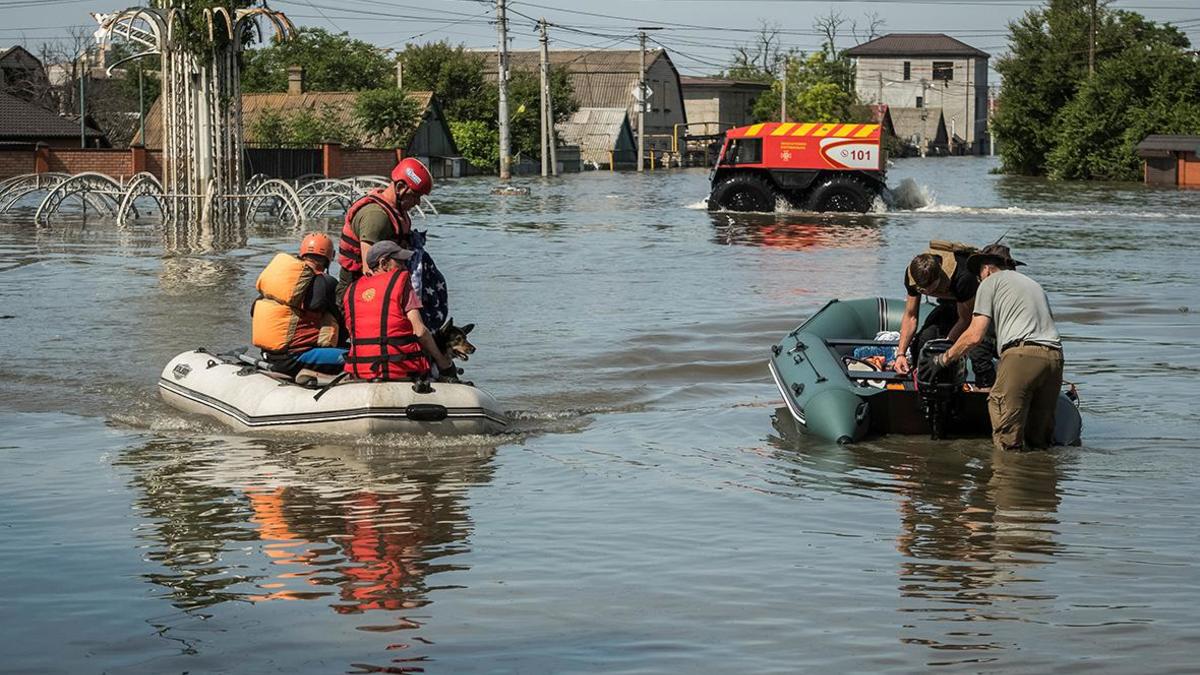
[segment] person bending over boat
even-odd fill
[[[416,158],[404,158],[391,171],[391,184],[385,189],[371,192],[351,205],[346,214],[339,245],[338,261],[340,268],[337,295],[339,304],[351,282],[362,276],[373,274],[366,262],[370,250],[377,242],[392,241],[415,253],[407,262],[413,289],[422,300],[422,315],[426,325],[435,328],[442,326],[449,316],[447,287],[444,278],[425,249],[426,233],[412,229],[412,223],[408,212],[420,202],[421,197],[429,195],[433,187],[432,177],[427,167]]]
[[[345,350],[338,348],[341,320],[335,297],[336,281],[326,273],[334,251],[330,238],[322,233],[310,233],[303,238],[297,256],[278,253],[259,276],[256,283],[259,296],[251,307],[253,344],[262,350],[263,358],[274,371],[294,375],[303,368],[334,374],[342,369]]]
[[[457,381],[456,368],[437,346],[421,315],[422,299],[412,288],[407,263],[415,255],[413,251],[401,248],[395,241],[385,240],[372,245],[366,260],[370,275],[362,276],[350,284],[343,299],[350,338],[350,350],[346,357],[345,371],[360,379],[378,381],[412,380],[438,375],[431,372],[430,359],[435,363],[446,381]]]
[[[914,257],[907,268],[904,281],[907,295],[894,368],[897,373],[908,374],[919,357],[922,344],[933,339],[957,339],[970,324],[979,280],[968,271],[966,263],[969,256],[976,249],[952,242],[932,241],[927,251]],[[995,380],[994,351],[991,342],[982,342],[969,353],[975,376],[975,386],[982,389],[990,387]],[[938,305],[930,312],[918,332],[917,325],[922,294],[936,299]]]
[[[999,373],[987,399],[995,446],[1002,451],[1049,447],[1053,441],[1056,408],[1063,377],[1063,354],[1061,342],[1044,289],[1035,281],[1014,270],[1020,263],[1012,259],[1008,247],[993,243],[968,258],[968,270],[981,278],[970,325],[948,350],[934,359],[931,366],[936,370],[945,367],[978,346],[993,325],[1000,347]]]

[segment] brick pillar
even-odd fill
[[[327,141],[322,144],[323,156],[323,173],[326,178],[340,178],[342,174],[341,152],[340,150],[341,144],[334,141]]]
[[[144,145],[139,144],[130,146],[131,156],[131,175],[146,171],[147,162],[146,157],[146,149]]]
[[[45,173],[49,172],[50,154],[50,146],[40,141],[35,147],[34,173]]]
[[[404,149],[400,148],[396,148],[395,151],[396,163],[398,163],[405,158]]]

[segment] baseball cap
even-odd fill
[[[412,257],[413,253],[411,250],[404,249],[395,242],[390,240],[384,240],[371,245],[367,255],[366,261],[369,267],[373,269],[377,267],[385,258],[390,258],[402,262],[407,260]]]

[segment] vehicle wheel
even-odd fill
[[[870,210],[875,196],[875,191],[859,178],[849,175],[835,175],[817,184],[810,193],[807,202],[807,210],[818,212],[834,211],[839,212],[857,212],[864,213]]]
[[[709,198],[709,209],[719,208],[731,211],[752,212],[775,212],[777,194],[773,185],[767,179],[748,173],[737,173],[722,180],[713,189]]]

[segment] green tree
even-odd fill
[[[531,71],[513,70],[510,75],[508,90],[510,117],[511,151],[514,158],[520,155],[531,157],[540,157],[540,74]],[[578,109],[570,79],[565,70],[559,69],[551,72],[550,90],[555,122],[565,121]],[[497,125],[496,112],[498,108],[498,87],[491,85],[488,97],[491,125]]]
[[[1049,170],[1048,158],[1061,140],[1081,130],[1063,127],[1069,117],[1075,123],[1083,123],[1088,114],[1119,118],[1125,112],[1109,108],[1076,109],[1068,115],[1067,108],[1088,80],[1090,17],[1090,0],[1049,0],[1045,7],[1028,11],[1021,19],[1010,23],[1010,53],[998,61],[997,68],[1003,79],[997,112],[993,119],[992,131],[998,137],[1004,172],[1040,176]],[[1105,68],[1105,62],[1113,59],[1122,60],[1131,51],[1152,49],[1156,45],[1187,47],[1186,36],[1170,26],[1160,26],[1133,12],[1111,10],[1103,4],[1098,8],[1096,47],[1097,72]],[[1061,160],[1057,176],[1089,174],[1066,168],[1065,160]],[[1115,98],[1108,103],[1125,105]]]
[[[293,143],[308,145],[315,145],[327,141],[335,141],[351,147],[357,144],[358,137],[357,129],[347,127],[338,117],[334,108],[326,103],[319,112],[308,109],[304,109],[292,115],[287,121],[288,140]]]
[[[851,108],[857,99],[847,86],[847,82],[853,82],[852,67],[842,55],[827,49],[812,54],[806,57],[802,54],[789,59],[786,75],[788,83],[787,111],[789,119],[795,121],[818,122],[851,121]],[[772,88],[757,99],[753,109],[753,116],[760,121],[779,120],[782,83],[777,80],[772,83]]]
[[[371,146],[384,148],[402,148],[407,146],[413,132],[420,123],[422,111],[406,91],[394,88],[362,91],[355,101],[354,116],[365,134]]]
[[[384,51],[374,45],[348,37],[345,33],[333,34],[322,29],[306,27],[299,30],[292,39],[272,42],[269,46],[244,52],[242,78],[243,90],[247,92],[286,91],[288,82],[287,69],[291,66],[302,66],[305,70],[305,87],[314,91],[356,91],[378,88],[395,81],[392,62]]]
[[[275,146],[282,145],[290,141],[290,135],[288,121],[286,117],[278,111],[273,109],[267,109],[250,124],[251,135],[256,144]]]
[[[499,135],[497,129],[480,120],[469,120],[465,121],[453,121],[449,123],[456,145],[464,157],[476,168],[498,171],[499,163]]]
[[[432,91],[437,97],[445,115],[450,121],[481,120],[496,116],[496,108],[487,108],[489,89],[495,89],[495,85],[487,82],[485,75],[489,61],[487,56],[479,52],[467,51],[462,45],[452,46],[446,40],[419,45],[409,44],[399,56],[403,69],[405,87],[415,91]]]
[[[1141,162],[1135,153],[1135,146],[1147,135],[1153,133],[1197,133],[1200,129],[1200,62],[1171,43],[1160,42],[1145,49],[1131,49],[1101,63],[1094,77],[1089,78],[1058,117],[1059,135],[1047,157],[1046,166],[1051,178],[1072,179],[1137,180],[1141,173]]]

